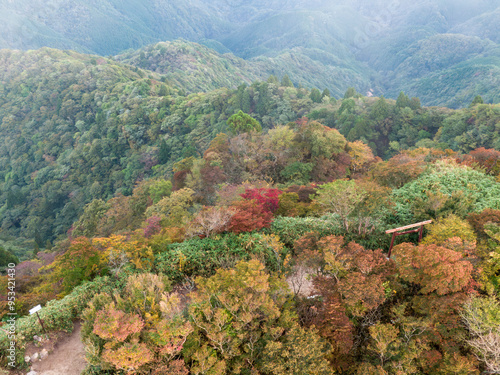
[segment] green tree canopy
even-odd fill
[[[19,263],[19,259],[13,254],[6,250],[2,247],[0,245],[0,268],[3,270],[8,264],[13,263],[17,264]]]
[[[240,110],[235,114],[230,117],[227,121],[228,126],[231,133],[236,135],[237,134],[247,133],[253,131],[261,132],[262,128],[259,122],[251,116],[247,114]]]
[[[281,86],[288,87],[294,87],[293,83],[292,82],[287,74],[285,74],[282,79],[281,82]]]
[[[321,92],[316,88],[313,88],[311,91],[310,95],[310,99],[314,102],[316,103],[320,103],[322,98]]]
[[[472,101],[470,105],[470,107],[473,107],[478,104],[484,104],[483,98],[479,95],[477,95]]]

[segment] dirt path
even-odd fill
[[[41,361],[33,363],[31,371],[36,371],[37,375],[80,375],[86,366],[86,362],[84,358],[84,347],[80,337],[81,325],[80,322],[76,323],[72,333],[58,341],[53,350],[49,355],[49,356]]]

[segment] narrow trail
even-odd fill
[[[86,362],[84,358],[85,354],[83,343],[82,344],[80,335],[81,329],[81,324],[77,322],[72,333],[58,341],[52,352],[50,353],[48,357],[32,364],[31,371],[35,371],[37,375],[80,375],[85,368]]]

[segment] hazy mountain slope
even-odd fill
[[[193,67],[190,52],[172,62],[175,67],[165,68],[173,82],[195,91],[247,82],[270,73],[281,75],[287,73],[294,82],[308,86],[327,87],[339,97],[347,86],[355,86],[360,92],[372,87],[376,95],[392,96],[403,89],[411,89],[410,95],[420,95],[425,104],[458,103],[453,86],[462,84],[454,79],[446,82],[451,85],[446,98],[415,87],[427,87],[416,80],[435,80],[428,68],[421,70],[421,62],[430,60],[422,57],[422,46],[441,45],[436,40],[443,34],[467,35],[497,43],[500,0],[419,0],[377,1],[359,0],[315,1],[283,0],[266,1],[260,0],[182,0],[174,2],[166,0],[75,0],[70,3],[59,0],[27,0],[5,1],[0,4],[0,47],[29,49],[47,46],[110,55],[131,48],[135,49],[158,42],[180,38],[205,44],[221,52],[231,52],[240,57],[257,61],[259,65],[243,64],[227,56],[217,63],[211,58],[213,65],[206,72],[210,82],[202,83],[204,71]],[[454,47],[458,60],[450,58],[449,48],[429,48],[440,67],[457,78],[460,71],[452,73],[457,60],[464,62],[488,51],[470,50],[468,41],[464,50]],[[475,88],[468,84],[466,101],[479,93],[491,99],[496,93],[477,91],[485,85],[478,83]],[[180,77],[183,70],[195,75],[189,79]],[[490,60],[492,74],[496,74],[496,60]],[[221,69],[225,62],[229,64],[227,70]],[[487,50],[496,45],[482,45]],[[221,71],[228,75],[224,78],[220,76]],[[172,60],[165,59],[163,66]],[[418,78],[411,72],[419,72]]]
[[[318,49],[295,48],[281,53],[273,57],[261,56],[246,61],[231,54],[220,54],[204,46],[190,42],[178,40],[171,42],[164,42],[149,46],[136,51],[128,51],[116,56],[117,61],[143,68],[165,75],[169,82],[187,92],[207,91],[224,87],[235,88],[243,83],[249,84],[256,80],[265,80],[271,75],[275,75],[280,79],[285,75],[289,76],[294,84],[306,87],[328,88],[334,96],[341,97],[349,86],[356,86],[360,91],[365,92],[374,86],[366,77],[375,73],[355,61],[351,64],[347,64],[344,60]]]
[[[255,65],[231,54],[220,54],[200,44],[178,40],[171,42],[163,42],[136,50],[128,51],[116,56],[115,60],[165,75],[169,82],[188,92],[208,91],[224,87],[235,88],[243,83],[249,84],[258,79],[267,79],[266,74]]]
[[[408,95],[419,97],[425,105],[444,105],[454,107],[466,106],[477,95],[482,95],[487,102],[498,102],[498,92],[495,85],[499,78],[498,44],[493,41],[476,36],[474,32],[466,33],[468,26],[474,24],[479,30],[487,27],[486,21],[484,26],[477,26],[482,20],[491,20],[490,16],[495,17],[497,1],[476,1],[473,7],[470,2],[462,1],[455,3],[444,1],[415,2],[411,6],[399,1],[399,8],[393,9],[389,7],[384,22],[378,21],[375,35],[365,35],[365,39],[356,55],[359,60],[364,61],[380,73],[383,85],[381,91],[386,97],[396,97],[400,91],[405,91]],[[400,11],[401,6],[406,6],[405,12]],[[457,33],[462,31],[469,36]],[[368,9],[374,9],[375,3]]]
[[[46,240],[53,240],[56,235],[65,233],[86,202],[94,195],[106,196],[133,183],[138,176],[136,172],[126,172],[127,165],[139,162],[139,158],[132,154],[148,137],[144,130],[152,121],[143,114],[155,111],[163,99],[157,94],[163,86],[163,92],[174,92],[157,81],[146,78],[143,72],[100,57],[45,48],[40,50],[27,52],[0,50],[0,57],[0,147],[0,211],[2,240],[12,240],[35,239],[39,246],[44,246]]]
[[[64,49],[69,48],[82,51],[89,51],[103,55],[113,54],[128,48],[137,48],[153,42],[181,37],[192,39],[208,38],[228,31],[227,23],[218,18],[216,11],[199,1],[180,0],[175,2],[163,0],[153,1],[127,0],[123,1],[113,0],[76,0],[70,3],[62,0],[22,0],[14,2],[3,3],[0,14],[0,48],[16,48],[31,49],[46,46]]]
[[[343,63],[337,63],[335,57],[321,50],[308,49],[299,47],[288,51],[284,51],[276,57],[269,57],[262,56],[251,60],[260,64],[264,72],[278,76],[280,78],[287,74],[294,83],[310,88],[315,87],[321,89],[328,88],[333,97],[341,98],[349,87],[356,87],[360,92],[365,93],[370,89],[374,89],[379,92],[379,81],[376,73],[362,64],[357,63],[350,65]]]
[[[476,95],[480,94],[488,102],[498,102],[499,98],[498,87],[500,80],[500,48],[494,43],[488,40],[457,34],[438,34],[417,42],[398,52],[397,56],[402,62],[394,69],[393,73],[387,73],[389,84],[386,88],[387,96],[392,97],[403,91],[410,95],[421,98],[422,102],[427,104],[447,106],[455,108],[468,105]]]
[[[353,28],[360,27],[368,20],[349,7],[332,7],[332,9],[318,11],[300,10],[284,12],[241,27],[235,32],[222,39],[222,43],[235,53],[245,58],[268,54],[274,54],[278,51],[295,47],[318,48],[327,51],[344,59],[353,59],[353,55],[347,44],[350,32]]]
[[[423,77],[411,80],[399,79],[400,85],[397,86],[397,90],[401,90],[421,98],[422,102],[454,108],[466,107],[476,95],[481,94],[486,103],[500,103],[500,93],[498,89],[500,86],[500,50],[496,49],[496,56],[480,56],[455,65],[449,68],[427,73]],[[395,96],[398,91],[395,90],[388,92],[389,96]]]
[[[495,47],[494,43],[483,41],[476,37],[470,37],[454,34],[438,34],[422,40],[399,52],[399,56],[406,56],[401,64],[396,69],[400,74],[410,78],[418,78],[435,71],[451,67],[456,64],[476,57],[480,54],[490,50]]]
[[[489,39],[497,43],[500,43],[500,7],[492,12],[482,14],[456,26],[449,31],[468,35],[477,36],[483,39]]]

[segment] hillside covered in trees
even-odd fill
[[[58,237],[62,239],[88,203],[95,199],[108,199],[119,194],[129,197],[135,184],[145,178],[172,178],[174,165],[182,159],[202,157],[217,134],[228,131],[227,120],[239,110],[251,114],[262,126],[264,134],[277,127],[306,118],[338,131],[349,142],[362,141],[377,156],[385,160],[399,151],[415,147],[446,149],[467,153],[478,148],[499,148],[498,122],[500,109],[497,105],[479,104],[460,110],[421,106],[418,99],[401,94],[396,101],[380,98],[363,97],[350,88],[343,98],[336,101],[327,90],[296,88],[287,76],[241,85],[235,90],[223,88],[205,93],[185,94],[176,86],[182,82],[162,72],[155,73],[96,56],[46,49],[27,52],[2,51],[0,55],[4,70],[1,74],[0,130],[3,141],[0,147],[0,210],[2,217],[0,239],[4,247],[22,259],[28,258],[33,250],[51,247]],[[283,184],[298,172],[305,176],[295,178],[302,183],[328,181],[328,176],[319,176],[331,167],[315,165],[307,157],[299,158],[291,151],[270,171],[263,172],[259,178]]]
[[[294,84],[310,88],[321,86],[329,89],[332,94],[343,93],[347,87],[355,87],[360,92],[396,99],[400,91],[419,98],[426,105],[443,105],[454,108],[466,107],[476,95],[482,95],[486,103],[499,103],[498,88],[500,58],[497,21],[500,10],[499,0],[373,1],[362,0],[270,1],[252,0],[244,1],[200,0],[166,1],[111,0],[93,1],[74,0],[70,3],[59,0],[20,0],[0,3],[0,48],[29,50],[44,47],[73,50],[105,56],[122,54],[125,50],[145,48],[143,52],[149,62],[156,64],[158,58],[148,45],[174,40],[160,60],[171,61],[171,52],[178,49],[179,38],[214,49],[208,52],[195,45],[186,47],[186,56],[174,60],[187,64],[209,64],[216,53],[225,54],[228,75],[242,70],[242,81],[262,78],[261,74],[288,75]],[[125,55],[140,65],[148,64],[144,59],[129,55],[127,51]],[[218,77],[219,83],[225,81],[223,74]],[[244,66],[235,56],[245,60]]]
[[[16,262],[16,303],[0,296],[0,316],[4,323],[10,310],[18,313],[16,367],[28,368],[22,352],[40,330],[34,316],[25,316],[33,305],[43,304],[40,314],[49,330],[71,330],[75,319],[83,320],[82,336],[88,359],[86,374],[395,374],[475,374],[500,372],[497,348],[500,341],[500,104],[487,104],[479,95],[460,109],[422,106],[420,100],[400,92],[395,99],[362,96],[352,87],[335,96],[325,87],[308,89],[295,84],[288,74],[237,82],[238,70],[225,81],[220,81],[223,63],[237,65],[234,59],[185,42],[162,44],[110,58],[45,48],[29,52],[0,50],[0,97],[0,258],[3,266]],[[432,219],[419,244],[415,233],[398,236],[390,258],[388,229]],[[170,68],[185,52],[201,59],[189,61],[192,71],[182,74]],[[0,343],[7,348],[8,334],[0,329]],[[7,290],[8,276],[0,276],[1,290]],[[0,363],[8,368],[6,352],[1,351]],[[205,81],[195,74],[206,69]]]

